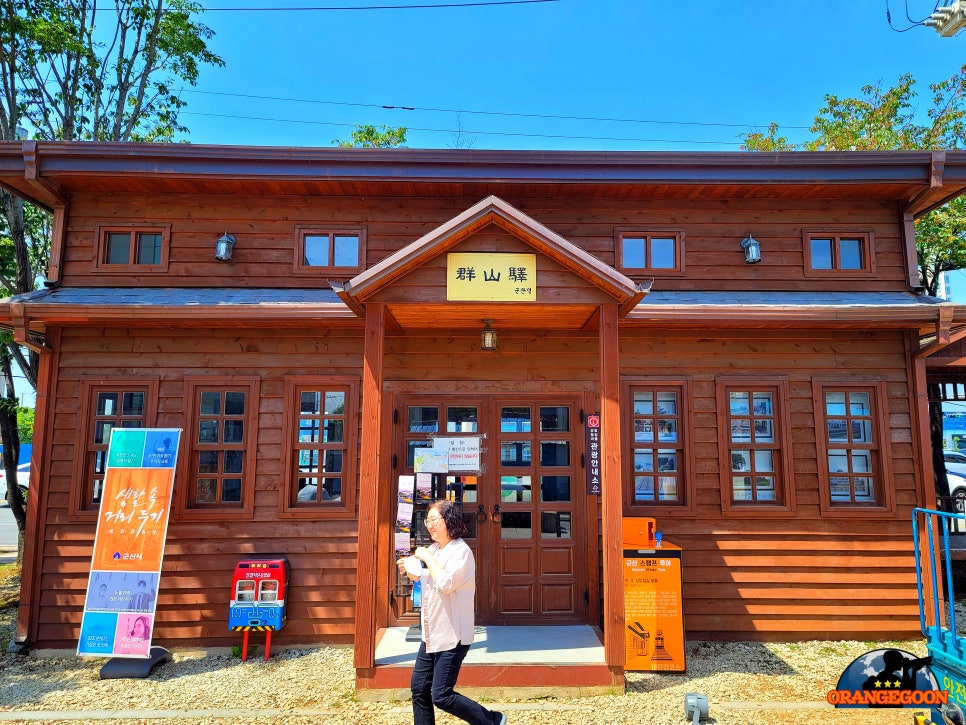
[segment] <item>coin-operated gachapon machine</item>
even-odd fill
[[[249,637],[250,631],[265,631],[266,639],[264,659],[268,660],[270,656],[271,632],[283,628],[285,617],[285,598],[289,580],[289,566],[286,557],[255,557],[240,560],[236,565],[232,580],[232,598],[230,602],[228,624],[230,631],[243,631],[242,660],[247,660]]]

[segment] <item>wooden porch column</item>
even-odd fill
[[[379,478],[382,462],[382,415],[385,320],[384,306],[380,304],[366,305],[362,407],[361,453],[359,492],[357,579],[355,617],[354,666],[358,669],[374,668],[376,593],[378,574],[377,569]]]
[[[604,637],[605,661],[613,674],[622,677],[625,663],[623,582],[622,561],[622,489],[621,440],[619,400],[619,370],[620,372],[617,305],[600,305],[599,355],[600,359],[602,519],[604,590]]]

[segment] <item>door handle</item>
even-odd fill
[[[484,505],[480,504],[478,507],[477,515],[477,519],[478,523],[485,523],[488,517],[487,516]]]
[[[494,523],[500,523],[502,520],[502,513],[499,505],[494,505],[493,511],[490,517]]]

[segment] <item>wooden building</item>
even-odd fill
[[[966,308],[919,294],[913,220],[966,190],[966,152],[814,153],[614,153],[272,148],[21,142],[0,144],[0,184],[55,213],[52,255],[43,290],[0,302],[0,323],[42,355],[18,640],[34,648],[76,647],[100,495],[107,430],[117,425],[185,429],[159,592],[155,642],[171,647],[236,644],[225,623],[232,568],[241,556],[278,552],[291,561],[287,622],[276,644],[354,643],[360,686],[374,683],[373,652],[382,629],[413,621],[409,601],[396,593],[393,545],[397,482],[433,433],[472,431],[483,439],[480,472],[461,478],[478,562],[478,621],[487,624],[585,624],[601,628],[611,676],[624,673],[621,518],[654,517],[666,539],[684,548],[684,610],[688,639],[916,638],[919,628],[910,518],[914,506],[935,503],[929,453],[925,357],[957,338]],[[587,493],[584,420],[601,413],[601,493]],[[487,297],[493,269],[510,260],[500,285]],[[480,349],[486,325],[497,333],[496,350]],[[230,237],[230,260],[215,259],[215,245]]]

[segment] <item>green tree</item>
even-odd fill
[[[214,31],[194,19],[203,8],[192,0],[115,0],[110,10],[92,0],[0,0],[0,140],[23,139],[24,127],[32,127],[34,138],[48,140],[126,141],[171,141],[188,130],[177,119],[184,104],[175,89],[196,83],[202,66],[224,64],[206,45]],[[0,189],[0,285],[9,296],[33,291],[49,260],[50,220],[45,212]],[[0,337],[0,376],[6,382],[4,399],[0,403],[0,439],[8,484],[6,496],[22,533],[26,521],[23,498],[15,484],[21,434],[11,365],[17,364],[33,388],[37,386],[38,354],[25,355],[9,333]]]
[[[333,140],[334,144],[344,148],[356,147],[369,148],[393,148],[405,145],[407,131],[405,127],[392,128],[384,125],[378,129],[373,125],[359,125],[352,131],[350,140]]]
[[[854,98],[840,98],[834,95],[825,95],[825,106],[819,110],[810,129],[814,137],[800,145],[793,144],[779,134],[779,126],[773,122],[766,133],[756,132],[743,136],[743,149],[755,151],[825,151],[846,150],[959,149],[966,143],[964,116],[966,112],[966,65],[957,74],[942,82],[930,85],[931,103],[923,117],[917,114],[915,81],[910,74],[903,75],[894,87],[883,89],[881,82],[863,87],[861,96]],[[918,218],[915,223],[920,282],[927,294],[936,296],[942,272],[966,267],[966,205],[959,199]]]
[[[894,87],[883,89],[881,82],[863,87],[861,96],[854,98],[839,98],[833,95],[825,95],[825,106],[818,112],[810,129],[814,137],[800,146],[789,143],[785,137],[780,136],[777,124],[771,124],[767,133],[751,133],[743,138],[743,148],[756,151],[786,151],[802,149],[808,151],[935,149],[958,149],[966,143],[964,117],[966,113],[966,65],[957,74],[942,82],[930,85],[931,103],[923,115],[917,112],[915,82],[910,74],[903,75]],[[960,197],[918,218],[915,223],[917,257],[920,282],[926,294],[936,296],[943,272],[966,267],[966,200]],[[930,403],[929,408],[933,467],[938,495],[949,496],[949,487],[942,452],[942,403]],[[938,386],[930,383],[929,400],[940,400]]]

